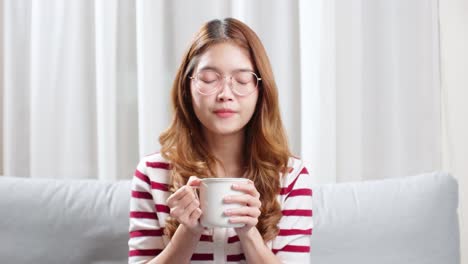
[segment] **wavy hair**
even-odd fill
[[[201,178],[215,177],[214,169],[217,159],[206,146],[202,131],[202,125],[196,116],[193,109],[189,78],[192,74],[202,54],[213,45],[226,42],[235,44],[248,51],[256,72],[262,79],[258,86],[259,94],[254,114],[245,127],[246,139],[243,157],[245,157],[246,177],[252,180],[259,193],[262,205],[257,228],[265,241],[272,240],[279,232],[277,225],[282,215],[280,206],[277,200],[277,196],[280,190],[280,176],[286,171],[291,154],[288,146],[287,139],[280,115],[278,103],[278,94],[271,66],[265,50],[260,40],[253,30],[238,20],[231,18],[212,20],[203,25],[183,57],[182,62],[176,74],[171,93],[172,106],[174,115],[171,123],[167,130],[160,135],[161,155],[171,163],[170,191],[173,192],[187,183],[188,179],[191,175],[197,175]],[[179,224],[175,219],[168,217],[166,223],[164,233],[170,237],[173,236]]]

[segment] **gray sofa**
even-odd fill
[[[312,239],[311,263],[338,264],[346,263],[367,264],[405,263],[438,264],[456,264],[460,262],[457,208],[458,187],[454,178],[444,173],[435,172],[415,176],[375,181],[321,185],[314,186],[314,227]],[[127,263],[128,211],[130,192],[130,181],[108,182],[88,180],[29,179],[0,176],[0,263],[119,264]]]

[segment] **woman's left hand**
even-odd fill
[[[227,196],[223,199],[225,203],[237,203],[243,205],[239,208],[235,208],[229,209],[224,212],[226,215],[230,217],[230,223],[241,223],[245,224],[244,226],[239,228],[235,228],[236,232],[239,236],[247,234],[258,222],[258,218],[261,214],[260,207],[261,209],[260,194],[256,189],[253,181],[250,180],[246,183],[239,183],[233,184],[232,188],[239,191],[244,192],[244,194]]]

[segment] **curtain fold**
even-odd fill
[[[93,56],[85,56],[86,52],[93,52],[94,26],[93,12],[86,12],[93,10],[92,2],[80,1],[72,2],[52,1],[47,5],[32,0],[29,39],[29,82],[22,87],[5,87],[11,90],[18,88],[27,96],[28,100],[14,102],[19,107],[27,109],[29,113],[29,145],[25,147],[29,154],[29,162],[20,165],[29,165],[31,177],[92,177],[97,167],[95,145],[96,122],[94,122],[95,104],[95,69]],[[10,130],[10,134],[22,129],[22,124],[14,130]]]

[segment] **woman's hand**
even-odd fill
[[[201,180],[195,176],[191,176],[188,181],[187,184],[180,188],[170,196],[167,200],[167,204],[170,209],[170,216],[175,219],[181,224],[185,226],[190,231],[195,234],[200,234],[203,230],[203,228],[199,222],[199,219],[202,213],[199,201],[192,187],[196,187],[200,185]]]
[[[246,224],[240,228],[235,228],[237,234],[240,236],[247,234],[258,222],[258,218],[261,214],[260,207],[261,209],[260,194],[256,189],[254,184],[250,179],[247,183],[241,183],[233,184],[233,189],[244,192],[244,194],[240,195],[227,196],[223,199],[225,203],[238,203],[242,205],[242,207],[238,208],[229,209],[224,212],[227,216],[230,216],[230,223],[241,223]]]

